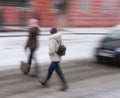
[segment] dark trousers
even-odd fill
[[[63,84],[66,84],[66,81],[62,72],[61,68],[59,64],[61,62],[57,61],[55,62],[51,62],[50,66],[49,66],[47,75],[44,83],[46,84],[49,79],[50,79],[53,72],[55,70],[57,74],[61,80]]]
[[[35,49],[33,48],[28,48],[30,49],[30,53],[28,59],[28,66],[29,64],[27,72],[30,72],[32,61],[34,55]]]

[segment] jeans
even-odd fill
[[[35,49],[34,48],[30,48],[30,53],[28,59],[28,66],[29,64],[27,72],[30,72],[30,68],[31,68],[32,61],[34,54]]]
[[[50,67],[49,65],[48,72],[46,78],[44,82],[46,84],[49,79],[50,79],[53,72],[55,70],[57,74],[63,83],[64,84],[66,84],[66,81],[62,72],[61,68],[59,64],[61,62],[57,61],[53,61],[55,62],[51,62]]]

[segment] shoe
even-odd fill
[[[44,82],[40,80],[39,81],[43,87],[48,88],[49,88],[49,85]]]
[[[45,87],[45,83],[43,81],[39,80],[39,81],[43,87],[44,85]]]

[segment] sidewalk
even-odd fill
[[[89,63],[92,61],[88,60],[84,61],[85,60],[81,60],[77,59],[79,60],[72,60],[68,62],[62,62],[62,65],[65,65],[63,66],[61,66],[63,70],[65,76],[68,81],[69,88],[68,91],[64,92],[61,92],[57,90],[60,88],[60,84],[58,82],[58,78],[54,73],[51,80],[49,88],[43,88],[41,87],[39,81],[38,83],[38,79],[29,77],[22,74],[21,73],[19,70],[20,69],[0,72],[0,80],[1,78],[0,85],[0,98],[120,98],[120,93],[119,95],[120,87],[119,85],[120,81],[120,76],[119,69],[117,68],[112,68],[105,66],[98,66],[94,63]],[[42,75],[43,77],[46,73],[48,67],[46,66],[42,66],[41,69]]]

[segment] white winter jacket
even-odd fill
[[[62,34],[60,33],[54,33],[56,34],[52,34],[49,39],[49,56],[52,62],[53,61],[61,61],[61,56],[60,56],[55,52],[57,51],[61,41],[61,38]]]

